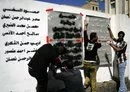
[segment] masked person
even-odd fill
[[[124,40],[125,33],[122,31],[118,32],[118,38],[117,39],[114,37],[112,32],[109,26],[108,25],[108,30],[111,38],[112,40],[113,41],[109,41],[108,44],[114,49],[115,53],[116,60],[113,62],[118,62],[116,64],[118,65],[116,66],[115,64],[115,67],[117,67],[118,71],[115,71],[119,73],[118,75],[119,77],[119,83],[116,84],[120,84],[119,87],[118,92],[127,92],[127,88],[125,82],[124,73],[125,75],[126,64],[126,60],[127,60],[126,56],[125,52],[126,53],[127,44]]]
[[[31,60],[28,64],[29,68],[29,73],[31,76],[36,78],[37,82],[37,86],[36,88],[37,92],[47,92],[47,86],[48,80],[47,67],[48,67],[50,63],[52,63],[58,66],[59,67],[61,63],[59,57],[59,55],[61,55],[65,53],[66,52],[66,48],[64,47],[62,43],[57,43],[57,44],[53,46],[50,44],[45,44],[38,49],[34,55]]]
[[[88,39],[87,30],[87,25],[88,27],[87,21],[85,18],[84,25],[84,43],[85,55],[85,59],[83,63],[84,65],[84,70],[85,80],[86,82],[88,78],[88,76],[90,80],[91,92],[96,92],[96,79],[97,67],[98,61],[97,56],[98,56],[97,52],[98,50],[101,46],[101,44],[99,40],[98,39],[97,33],[95,32],[91,32],[90,35],[90,39]],[[86,84],[88,83],[84,83]]]

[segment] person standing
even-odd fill
[[[114,49],[116,58],[115,62],[119,63],[118,64],[118,68],[119,78],[119,83],[120,81],[119,85],[120,83],[119,87],[118,92],[127,92],[127,86],[126,88],[124,73],[125,75],[126,63],[127,63],[126,60],[127,60],[126,55],[127,44],[124,40],[125,33],[123,31],[119,31],[118,34],[118,38],[116,39],[113,34],[109,26],[108,25],[108,29],[111,39],[113,40],[111,41],[109,41],[108,44]],[[111,42],[114,41],[116,43]]]
[[[66,51],[66,49],[62,43],[56,43],[58,44],[53,46],[50,44],[45,44],[38,49],[28,64],[29,70],[29,74],[33,77],[35,77],[37,81],[37,85],[36,90],[38,92],[47,92],[47,86],[48,80],[47,67],[48,67],[50,63],[57,64],[55,65],[60,66],[61,62],[60,63],[59,55],[61,55],[65,53]]]
[[[85,18],[84,25],[84,43],[85,55],[85,59],[84,57],[85,61],[83,62],[84,68],[84,72],[85,78],[85,82],[87,78],[88,80],[88,76],[90,78],[90,82],[91,86],[90,84],[91,88],[91,92],[96,92],[96,80],[97,66],[99,64],[98,60],[98,56],[97,52],[100,47],[101,47],[101,43],[98,39],[97,33],[95,32],[91,32],[90,35],[90,39],[88,39],[87,30],[88,24],[86,19]],[[86,82],[85,84],[87,84]]]

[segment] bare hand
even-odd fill
[[[109,26],[108,24],[107,29],[110,30],[110,25]]]
[[[111,40],[107,40],[106,42],[108,45],[112,44],[112,41]]]
[[[101,40],[97,40],[98,43],[101,43]]]
[[[84,23],[84,27],[85,25],[87,28],[88,24],[87,21],[87,17],[85,17]]]

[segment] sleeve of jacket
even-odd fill
[[[88,40],[88,35],[86,29],[84,32],[84,46],[88,45],[87,44],[89,39]]]

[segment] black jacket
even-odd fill
[[[56,59],[59,55],[58,56],[58,51],[55,49],[57,48],[55,48],[50,44],[46,44],[42,46],[36,51],[36,52],[29,63],[28,62],[28,66],[32,68],[34,70],[38,71],[47,70],[47,68],[49,65],[49,63],[54,63]]]
[[[85,92],[84,89],[82,82],[82,78],[81,73],[78,69],[70,69],[68,70],[55,75],[56,78],[59,79],[63,80],[65,84],[66,88],[66,91],[69,92]]]

